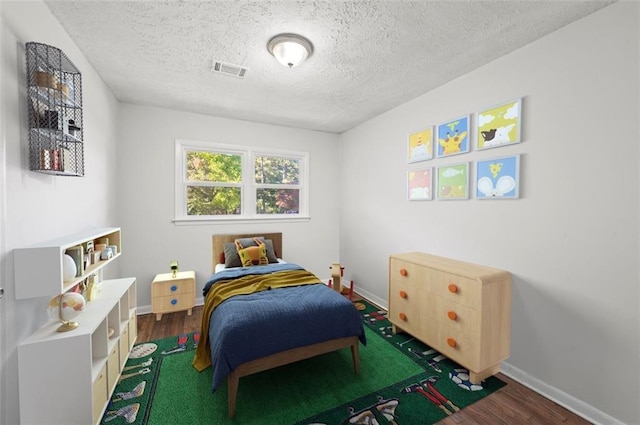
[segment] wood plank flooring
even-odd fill
[[[506,386],[481,400],[440,421],[437,425],[454,425],[458,424],[473,425],[587,425],[591,423],[502,374],[497,374],[499,378],[506,382]],[[159,322],[154,314],[139,315],[138,320],[138,332],[137,343],[173,336],[183,333],[188,333],[200,330],[200,323],[202,315],[203,306],[198,306],[193,309],[192,315],[188,316],[186,311],[164,314]]]

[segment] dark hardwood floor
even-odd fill
[[[482,400],[467,407],[439,422],[438,425],[452,425],[456,424],[475,425],[552,425],[556,424],[573,425],[586,425],[591,423],[502,374],[496,375],[508,384]],[[138,332],[137,343],[173,336],[183,333],[188,333],[200,330],[200,324],[202,313],[202,305],[193,309],[192,315],[188,316],[186,311],[164,314],[160,321],[156,321],[156,316],[152,314],[138,316]]]

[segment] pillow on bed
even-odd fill
[[[242,245],[239,239],[235,239],[235,243],[240,261],[243,267],[249,267],[255,265],[265,265],[269,263],[266,254],[266,246],[263,240],[261,240],[254,238],[255,245],[253,245],[246,247]]]
[[[266,253],[269,263],[277,263],[278,261],[277,254],[273,246],[273,241],[269,239],[265,239],[264,241],[266,246]]]
[[[220,261],[221,264],[224,263],[226,268],[238,267],[242,267],[242,264],[238,255],[235,243],[232,242],[223,244],[224,257],[224,261]],[[266,248],[266,255],[269,263],[278,263],[277,255],[274,250],[272,240],[268,239],[265,240],[264,237],[255,237],[259,240],[264,241]],[[252,238],[243,238],[238,240],[240,240],[241,244],[245,247],[257,245]]]

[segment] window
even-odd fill
[[[308,153],[298,152],[269,150],[247,147],[176,140],[176,221],[270,219],[308,218]]]

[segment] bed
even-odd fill
[[[234,418],[240,377],[249,375],[344,348],[350,348],[355,374],[359,372],[359,343],[366,344],[366,339],[360,315],[350,301],[325,285],[318,277],[297,264],[282,261],[282,233],[212,235],[212,257],[213,273],[206,283],[203,292],[205,299],[201,328],[201,340],[197,348],[193,364],[199,372],[212,365],[213,369],[212,391],[216,391],[226,378],[228,387],[228,416]],[[246,242],[260,236],[271,251],[267,253],[268,263],[243,267],[229,262],[235,240]],[[220,267],[225,261],[228,267]]]

